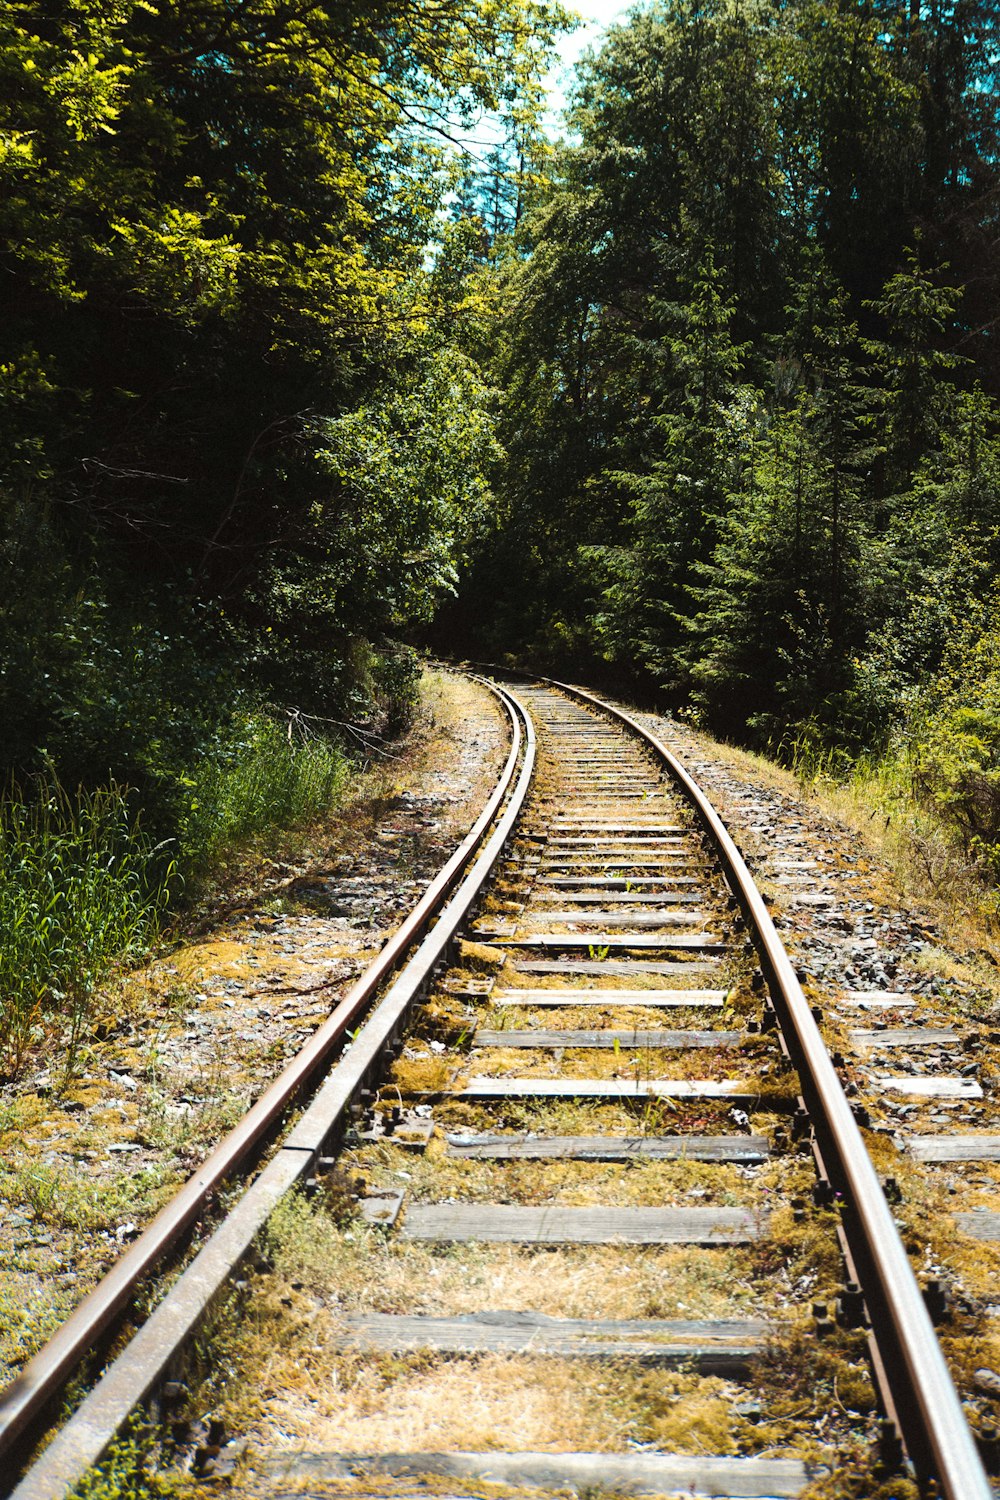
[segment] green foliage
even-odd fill
[[[454,348],[424,353],[410,378],[380,393],[379,398],[335,419],[316,423],[317,457],[329,477],[328,497],[315,503],[303,521],[294,551],[283,553],[265,583],[274,633],[280,635],[284,663],[302,638],[334,640],[349,633],[381,636],[430,617],[441,594],[453,590],[456,570],[470,539],[482,525],[490,500],[485,474],[500,457],[488,404],[491,395],[470,360]]]
[[[185,780],[188,797],[179,835],[180,857],[185,870],[201,875],[217,866],[224,856],[277,831],[292,830],[329,809],[347,784],[350,772],[347,756],[337,744],[311,728],[307,720],[288,720],[283,724],[262,712],[248,713],[211,758],[204,757]]]
[[[156,933],[168,900],[175,867],[163,852],[154,849],[135,821],[125,790],[116,784],[71,796],[51,777],[33,787],[28,800],[11,788],[0,802],[0,929],[5,934],[0,956],[0,1030],[3,1040],[2,1065],[6,1073],[18,1070],[31,1043],[54,1031],[64,1042],[68,1069],[73,1068],[83,1029],[90,1018],[97,988],[120,962],[135,961]]]
[[[851,653],[861,647],[880,576],[880,561],[866,508],[862,475],[873,453],[865,431],[873,395],[858,379],[857,327],[847,319],[844,294],[824,277],[822,264],[811,257],[809,281],[801,284],[788,314],[789,328],[779,354],[781,381],[769,399],[762,391],[748,391],[728,408],[734,462],[715,547],[691,592],[695,611],[689,625],[694,693],[710,722],[748,734],[762,744],[781,737],[786,726],[837,714],[846,739],[845,695],[851,687]]]
[[[81,1177],[76,1170],[65,1171],[39,1161],[16,1169],[0,1169],[0,1182],[5,1202],[28,1208],[38,1221],[53,1226],[88,1232],[106,1230],[128,1216],[151,1215],[170,1191],[164,1188],[165,1171],[160,1167],[145,1168],[122,1177],[96,1181]]]
[[[1000,874],[1000,628],[996,623],[996,596],[964,622],[952,621],[952,632],[942,669],[914,716],[912,757],[914,786],[919,796],[956,833],[966,854],[982,864],[995,880]]]
[[[192,1492],[189,1477],[176,1471],[161,1471],[158,1461],[161,1453],[161,1439],[143,1419],[135,1419],[124,1434],[115,1440],[107,1454],[71,1491],[71,1500],[167,1500]]]
[[[881,296],[868,304],[884,319],[887,335],[885,342],[866,340],[864,347],[873,358],[882,396],[885,433],[884,445],[892,463],[891,472],[905,485],[922,454],[936,446],[947,423],[952,388],[944,375],[959,363],[957,356],[940,349],[940,337],[953,318],[961,296],[960,288],[938,286],[933,276],[922,267],[916,249],[907,250],[905,267],[888,278]]]
[[[487,389],[472,360],[447,347],[456,305],[436,267],[425,265],[454,173],[442,146],[453,123],[470,126],[481,111],[501,111],[526,141],[541,103],[539,79],[566,15],[554,0],[448,0],[444,6],[398,0],[303,7],[291,0],[173,5],[165,0],[68,0],[51,15],[15,0],[0,14],[0,168],[0,362],[6,397],[0,420],[0,544],[27,561],[0,629],[0,653],[17,658],[9,696],[24,730],[12,761],[27,765],[40,744],[91,782],[107,772],[107,747],[129,744],[144,763],[113,766],[144,795],[163,770],[167,785],[152,791],[158,827],[177,816],[171,774],[192,755],[179,725],[191,723],[190,743],[212,737],[209,680],[185,695],[179,680],[200,660],[227,672],[238,659],[242,688],[338,717],[355,716],[367,676],[351,664],[430,613],[490,500],[485,473],[495,458]],[[163,697],[159,738],[138,684]],[[106,668],[130,701],[96,687]],[[41,597],[44,627],[31,619]]]
[[[570,119],[576,136],[555,153],[547,189],[531,195],[513,246],[479,274],[498,302],[494,340],[478,344],[488,378],[505,392],[498,434],[508,458],[498,476],[498,524],[484,532],[461,584],[465,598],[444,617],[483,644],[586,670],[632,672],[718,730],[762,745],[814,738],[820,753],[883,748],[939,666],[948,624],[998,571],[995,273],[987,249],[998,181],[996,92],[989,91],[991,26],[969,9],[912,18],[887,6],[858,10],[819,0],[751,7],[658,0],[611,29],[600,52],[583,63]],[[493,602],[485,622],[474,606],[484,596]]]
[[[429,616],[494,507],[488,476],[499,460],[492,389],[454,334],[483,315],[466,283],[476,233],[470,224],[440,235],[445,196],[457,176],[442,146],[451,127],[499,111],[522,147],[536,139],[541,75],[566,16],[555,0],[349,0],[327,7],[280,1],[67,0],[53,9],[13,0],[0,9],[0,330],[0,568],[12,583],[0,598],[0,715],[7,729],[0,767],[17,787],[0,807],[0,914],[8,939],[0,965],[6,1064],[14,1068],[38,1035],[65,1035],[70,1065],[96,989],[116,960],[130,962],[156,932],[176,870],[201,882],[236,850],[316,816],[337,800],[349,773],[348,751],[400,730],[413,712],[417,674],[414,654],[399,638]]]
[[[233,7],[222,0],[178,7],[161,0],[69,1],[50,21],[24,0],[13,0],[0,21],[1,236],[6,246],[0,362],[15,377],[0,428],[0,484],[53,480],[51,499],[76,535],[97,535],[162,579],[193,574],[194,591],[240,600],[249,580],[267,573],[276,541],[291,551],[295,525],[330,500],[327,473],[313,442],[314,413],[349,413],[406,371],[413,303],[427,278],[422,263],[451,176],[436,138],[447,118],[505,106],[527,127],[539,102],[537,81],[563,13],[546,0],[450,0],[445,8],[394,1],[305,8],[286,0]]]
[[[51,773],[0,799],[0,923],[6,936],[0,956],[0,1032],[3,1038],[2,1069],[16,1074],[30,1048],[39,1043],[64,1054],[67,1071],[74,1070],[80,1042],[94,1016],[99,988],[118,968],[141,959],[160,932],[170,904],[185,886],[216,874],[228,858],[275,833],[293,829],[326,812],[343,792],[352,770],[346,751],[323,730],[302,717],[279,719],[262,711],[245,708],[203,745],[188,768],[163,764],[159,779],[169,787],[174,836],[159,844],[143,831],[135,812],[136,794],[115,783],[69,794]]]
[[[671,406],[651,417],[659,450],[644,473],[615,475],[624,490],[633,492],[633,545],[624,568],[622,582],[608,594],[610,610],[605,630],[622,611],[630,625],[629,638],[615,640],[617,655],[631,647],[659,681],[677,687],[686,677],[684,621],[693,580],[711,555],[722,515],[731,456],[730,406],[738,397],[738,379],[746,351],[733,342],[731,328],[735,311],[733,301],[725,296],[712,249],[706,248],[693,266],[682,306],[669,312],[663,344],[670,356],[675,384]]]

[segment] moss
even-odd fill
[[[416,1094],[440,1092],[450,1085],[454,1067],[453,1059],[446,1056],[438,1056],[409,1058],[404,1055],[393,1065],[392,1080],[403,1096]]]
[[[505,965],[507,956],[504,950],[484,944],[460,939],[457,945],[457,958],[462,965],[477,973],[494,974]]]
[[[89,1108],[99,1103],[104,1096],[106,1090],[101,1086],[95,1083],[88,1085],[78,1085],[67,1088],[62,1095],[62,1103],[67,1104],[76,1104],[86,1108]]]
[[[681,1372],[665,1371],[649,1371],[642,1374],[636,1382],[634,1400],[641,1410],[635,1426],[638,1441],[654,1443],[657,1448],[669,1452],[703,1452],[721,1456],[733,1455],[739,1451],[737,1432],[742,1423],[734,1411],[735,1405],[733,1384],[717,1378],[699,1379]]]
[[[158,1465],[160,1454],[159,1442],[153,1432],[138,1419],[133,1421],[130,1431],[115,1441],[106,1455],[71,1492],[69,1500],[177,1500],[182,1494],[193,1498],[195,1490],[187,1476],[161,1470]]]

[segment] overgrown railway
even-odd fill
[[[827,1480],[830,1495],[847,1441],[862,1441],[887,1475],[908,1464],[925,1493],[966,1500],[992,1492],[857,1116],[759,892],[723,823],[675,757],[637,723],[560,684],[535,683],[504,692],[513,728],[512,754],[489,809],[405,928],[244,1126],[13,1387],[0,1414],[0,1440],[12,1469],[82,1357],[117,1324],[136,1288],[204,1208],[204,1194],[253,1161],[257,1175],[51,1443],[11,1487],[18,1500],[56,1500],[105,1449],[139,1401],[161,1410],[181,1386],[185,1343],[235,1281],[253,1298],[255,1247],[274,1205],[295,1185],[307,1190],[314,1212],[347,1221],[329,1230],[361,1246],[340,1286],[316,1302],[308,1352],[315,1378],[345,1390],[378,1366],[382,1409],[401,1414],[391,1425],[345,1417],[339,1439],[253,1453],[232,1480],[238,1493],[412,1494],[437,1474],[451,1495],[481,1494],[484,1482],[531,1490],[791,1497]],[[831,1383],[830,1419],[820,1434],[781,1393],[794,1385]],[[865,1359],[876,1387],[880,1420],[837,1393],[865,1390]],[[286,1135],[269,1145],[276,1127],[309,1087],[313,1096]]]

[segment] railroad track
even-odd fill
[[[637,724],[578,691],[543,682],[504,695],[515,740],[504,775],[481,822],[377,965],[338,1008],[297,1067],[148,1240],[144,1235],[105,1285],[30,1366],[0,1408],[0,1449],[11,1464],[83,1354],[114,1327],[136,1287],[200,1212],[205,1182],[216,1187],[257,1152],[300,1091],[329,1068],[304,1113],[69,1421],[11,1491],[17,1500],[57,1500],[101,1454],[137,1404],[178,1383],[182,1347],[232,1280],[250,1281],[248,1262],[273,1206],[297,1183],[333,1211],[353,1183],[353,1218],[376,1252],[385,1287],[350,1288],[322,1312],[328,1328],[314,1378],[334,1380],[390,1359],[383,1404],[402,1410],[446,1371],[476,1371],[442,1436],[490,1429],[489,1452],[415,1429],[407,1451],[357,1447],[261,1453],[234,1482],[241,1493],[279,1495],[306,1484],[330,1494],[412,1494],[430,1473],[454,1495],[479,1493],[483,1478],[523,1490],[583,1488],[650,1494],[796,1496],[822,1474],[851,1425],[879,1447],[887,1471],[905,1457],[925,1492],[972,1500],[992,1492],[858,1123],[761,897],[721,821],[672,754]],[[805,1363],[806,1381],[853,1369],[866,1348],[883,1413],[882,1429],[845,1407],[822,1443],[774,1397],[792,1362]],[[720,1452],[663,1438],[698,1431],[706,1410],[716,1412]],[[809,1291],[843,1257],[840,1291],[813,1306]],[[329,1066],[380,985],[370,1017]],[[811,1244],[826,1273],[802,1269]],[[597,1433],[591,1449],[572,1438]]]

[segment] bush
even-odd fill
[[[1000,876],[1000,713],[977,707],[958,707],[940,712],[927,721],[915,755],[914,787],[920,801],[932,806],[945,823],[957,833],[965,853]]]
[[[95,992],[118,962],[138,959],[156,933],[169,897],[174,867],[142,832],[131,815],[125,790],[116,784],[70,796],[53,777],[38,782],[27,799],[12,788],[0,803],[0,1034],[0,1063],[6,1072],[18,1071],[32,1042],[55,1029],[64,1036],[68,1069],[73,1069],[83,1026],[90,1016]]]
[[[193,773],[170,772],[175,805],[183,804],[178,837],[156,844],[140,825],[134,810],[135,792],[115,783],[69,795],[51,771],[16,790],[13,784],[0,802],[0,1069],[9,1076],[21,1070],[30,1047],[44,1039],[62,1048],[68,1073],[74,1070],[85,1025],[92,1019],[96,992],[118,966],[139,960],[159,933],[171,898],[182,886],[181,875],[205,876],[232,851],[276,830],[292,829],[331,806],[351,771],[345,752],[332,741],[262,713],[245,713],[237,731],[200,758]]]
[[[993,611],[984,611],[984,616],[969,621],[953,637],[946,651],[942,672],[914,716],[913,777],[915,793],[956,833],[966,853],[984,866],[994,877],[1000,874],[1000,628],[989,621]]]
[[[391,739],[403,732],[412,722],[419,696],[421,662],[415,650],[408,646],[394,645],[370,651],[367,684],[383,734]]]
[[[185,871],[202,875],[229,852],[274,831],[296,828],[333,805],[349,776],[350,766],[346,753],[335,742],[308,729],[307,722],[296,716],[283,723],[261,711],[246,713],[231,737],[181,780],[188,793],[187,809],[180,826],[180,853]]]

